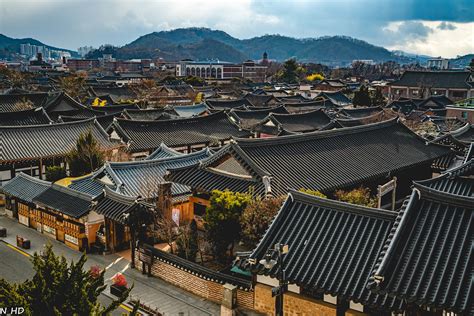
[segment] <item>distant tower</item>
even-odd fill
[[[269,61],[268,63],[268,55],[266,51],[263,53],[263,58],[261,64],[264,65],[268,65]]]

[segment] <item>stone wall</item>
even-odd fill
[[[210,280],[204,279],[196,275],[165,262],[155,259],[151,271],[152,275],[203,298],[221,304],[224,291],[223,284]],[[254,293],[250,290],[246,291],[238,288],[237,293],[237,308],[254,309]],[[143,264],[138,260],[139,256],[138,251],[136,253],[136,268],[141,270]]]
[[[305,297],[296,293],[288,292],[284,296],[284,315],[293,316],[309,315],[328,316],[332,316],[336,315],[336,306],[331,304]],[[255,293],[255,310],[270,315],[274,315],[275,298],[271,296],[271,287],[263,284],[256,284],[254,291]]]

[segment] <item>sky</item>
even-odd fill
[[[76,50],[80,45],[97,47],[103,44],[124,45],[143,35],[153,32],[185,27],[205,27],[221,30],[241,39],[270,34],[277,34],[299,38],[339,35],[351,36],[388,49],[432,56],[454,57],[474,52],[474,0],[292,0],[102,0],[0,0],[0,33],[15,38],[32,37],[52,46]]]

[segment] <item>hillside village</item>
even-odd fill
[[[474,59],[464,69],[440,69],[436,66],[404,65],[355,59],[348,67],[334,68],[293,59],[277,62],[263,50],[259,59],[236,61],[183,59],[171,62],[155,56],[138,60],[121,59],[111,54],[81,58],[64,56],[53,63],[40,52],[26,64],[7,62],[0,64],[0,202],[2,213],[0,224],[1,240],[24,252],[42,248],[43,239],[76,253],[85,252],[91,260],[122,260],[128,264],[122,272],[136,284],[125,304],[132,306],[139,300],[142,314],[172,315],[186,299],[156,303],[160,295],[145,287],[155,281],[195,303],[204,314],[249,315],[473,315],[472,246],[474,239]]]

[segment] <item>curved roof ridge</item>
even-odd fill
[[[114,189],[107,187],[109,186],[104,186],[103,193],[104,191],[104,197],[109,197],[120,202],[128,204],[133,204],[139,200],[140,196],[129,196],[125,195],[118,191],[112,190]]]
[[[210,114],[205,116],[181,117],[173,119],[163,120],[133,120],[117,117],[116,120],[119,123],[125,122],[125,123],[138,125],[141,124],[159,125],[172,124],[186,123],[188,122],[192,123],[194,122],[203,121],[214,118],[218,118],[220,116],[227,117],[226,112],[222,110],[214,113],[210,113]]]
[[[394,125],[399,124],[398,117],[393,118],[385,121],[374,123],[367,124],[359,126],[337,129],[321,131],[317,131],[300,134],[290,135],[285,135],[277,137],[269,138],[248,139],[242,138],[233,138],[236,143],[240,146],[263,145],[267,145],[287,143],[287,142],[292,141],[296,142],[311,139],[324,138],[341,135],[361,133],[363,132],[389,127]]]
[[[52,185],[52,182],[45,180],[40,179],[29,175],[23,172],[21,172],[15,175],[18,177],[20,177],[36,183],[44,185],[48,185],[48,186]],[[10,181],[14,179],[13,177]]]
[[[263,112],[267,112],[271,113],[274,110],[283,109],[285,108],[283,104],[279,104],[278,106],[274,107],[264,108],[252,109],[242,110],[244,109],[235,108],[230,110],[230,113],[234,113],[238,115],[240,113],[247,113],[258,112],[262,113]],[[280,113],[278,114],[282,114],[284,113]]]
[[[108,162],[111,168],[117,167],[134,166],[132,167],[147,165],[153,165],[168,162],[170,161],[183,160],[187,159],[206,154],[210,154],[209,148],[206,147],[198,151],[187,154],[183,154],[178,156],[146,160],[131,161],[117,162]]]
[[[92,117],[87,119],[75,121],[57,123],[53,124],[44,124],[16,126],[0,126],[0,129],[9,129],[22,128],[20,129],[29,128],[27,129],[33,128],[37,128],[58,127],[66,125],[77,125],[91,122],[92,121],[96,121],[96,117]],[[103,129],[102,127],[99,128]]]

